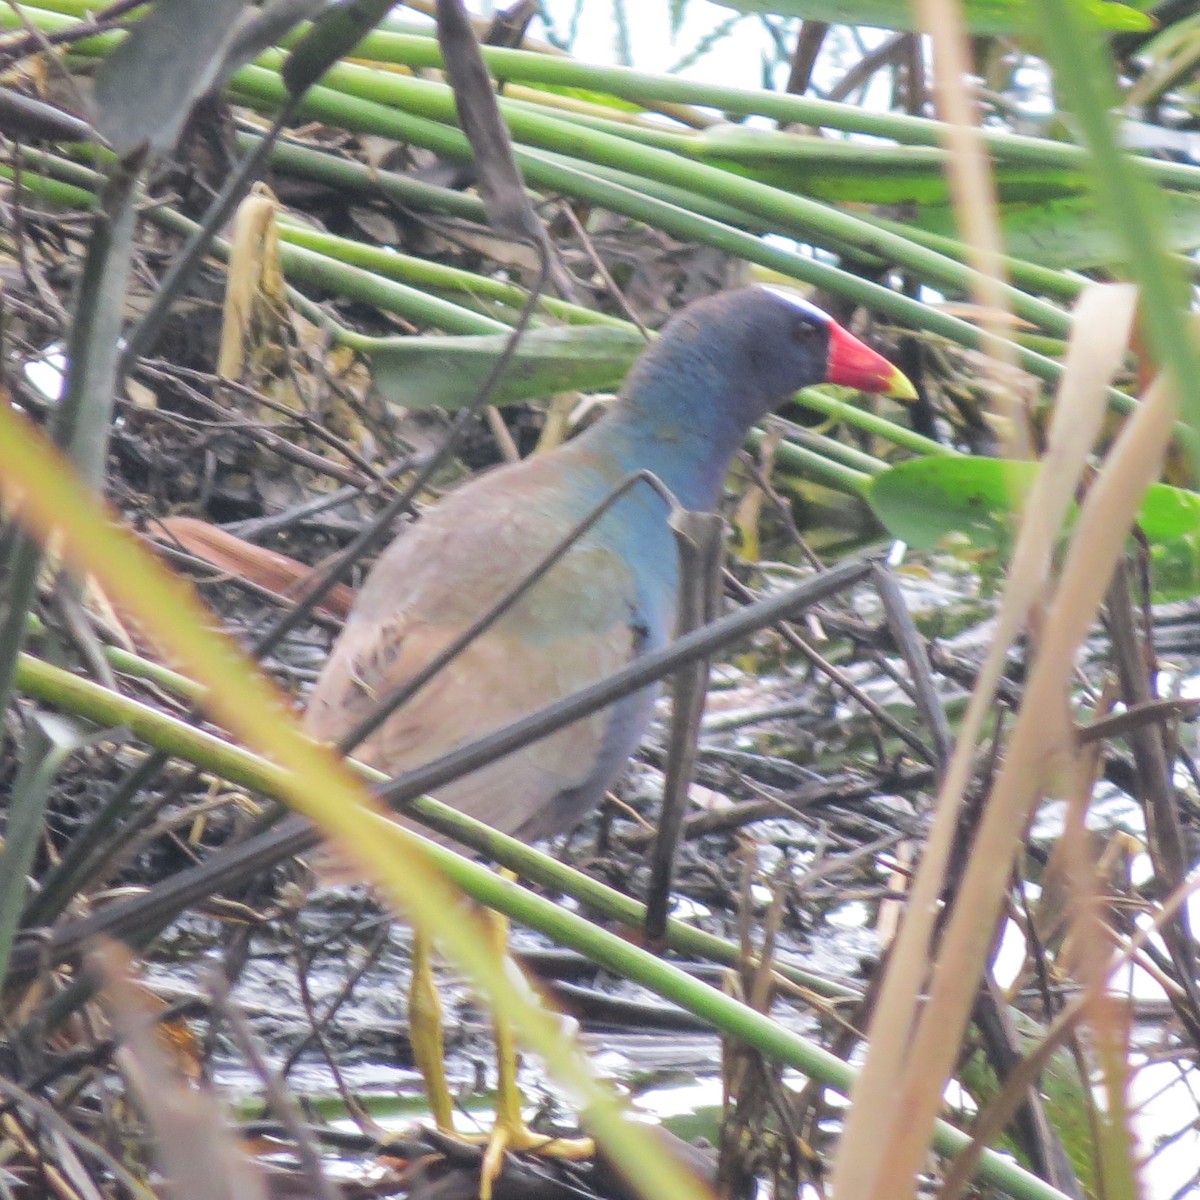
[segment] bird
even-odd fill
[[[489,472],[452,493],[396,538],[375,562],[309,698],[304,727],[317,740],[340,742],[392,691],[455,642],[622,483],[640,471],[654,475],[663,490],[642,484],[629,489],[524,595],[355,749],[356,758],[396,776],[582,689],[671,640],[680,579],[667,495],[686,510],[713,510],[731,463],[751,427],[799,389],[825,382],[912,400],[917,393],[903,373],[812,304],[792,291],[757,285],[706,296],[678,312],[633,366],[613,407],[585,432],[554,450]],[[531,842],[568,831],[601,800],[641,741],[650,720],[655,690],[649,688],[440,788],[437,799],[508,834]]]
[[[395,777],[600,681],[672,638],[681,578],[670,519],[673,507],[708,512],[717,506],[727,472],[750,427],[798,390],[824,381],[913,400],[916,390],[899,370],[810,302],[789,291],[754,285],[709,296],[680,310],[636,362],[612,408],[585,432],[554,450],[489,472],[450,494],[397,536],[375,563],[315,684],[304,725],[315,739],[344,744],[384,699],[449,651],[616,491],[634,476],[654,476],[629,488],[520,596],[356,745],[355,757]],[[599,803],[637,747],[650,722],[655,692],[649,687],[437,789],[435,798],[506,833],[531,842],[568,831]],[[440,1008],[423,940],[415,937],[408,1013],[412,1045],[436,1125],[453,1133],[452,1105],[444,1076]],[[510,1035],[497,1023],[497,1116],[481,1169],[481,1196],[487,1195],[505,1149],[544,1149],[547,1141],[522,1125]],[[558,1145],[565,1153],[588,1153],[587,1140]]]

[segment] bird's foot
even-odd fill
[[[522,1121],[498,1120],[487,1138],[480,1170],[479,1200],[491,1200],[494,1185],[503,1167],[504,1157],[509,1151],[530,1153],[572,1161],[579,1161],[593,1157],[595,1153],[595,1144],[592,1138],[567,1138],[537,1133]]]
[[[491,1200],[496,1183],[502,1173],[507,1153],[530,1154],[573,1162],[580,1162],[594,1157],[596,1150],[594,1139],[581,1137],[571,1138],[534,1132],[523,1120],[516,1123],[498,1121],[489,1133],[464,1132],[439,1124],[429,1131],[429,1140],[451,1159],[457,1158],[455,1147],[472,1147],[480,1152],[478,1200]]]
[[[431,1114],[438,1134],[463,1144],[483,1147],[480,1171],[479,1200],[490,1200],[507,1152],[532,1153],[576,1162],[594,1156],[596,1146],[591,1138],[563,1138],[534,1132],[525,1122],[517,1076],[517,1050],[511,1028],[506,1021],[496,1020],[495,1033],[497,1060],[496,1115],[491,1134],[461,1134],[454,1128],[453,1101],[445,1074],[441,999],[432,972],[428,940],[417,934],[413,940],[409,1011],[410,1033],[414,1057],[423,1078]],[[507,953],[507,921],[497,913],[488,912],[487,927],[498,960],[516,969]],[[528,987],[523,976],[516,972],[520,985]]]

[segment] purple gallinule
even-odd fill
[[[637,362],[612,409],[585,433],[550,453],[493,471],[455,492],[403,532],[377,560],[327,661],[308,705],[307,729],[316,739],[339,741],[371,712],[381,697],[414,676],[493,606],[624,480],[636,472],[651,471],[685,509],[714,509],[731,461],[752,425],[800,388],[826,382],[912,399],[916,391],[901,372],[815,307],[792,294],[756,286],[719,294],[690,305],[675,316]],[[391,775],[427,762],[612,674],[641,653],[660,647],[671,638],[680,578],[668,507],[660,491],[640,483],[615,503],[522,597],[358,746],[356,756]],[[436,798],[507,833],[531,840],[567,830],[599,802],[638,744],[650,720],[653,692],[647,689],[439,789]],[[433,1042],[417,1050],[438,1124],[451,1125],[451,1107],[440,1073],[440,1033],[430,1033]],[[508,1094],[501,1098],[496,1146],[528,1147],[539,1141],[520,1127],[519,1108]],[[414,974],[414,1043],[436,991]],[[511,1062],[502,1071],[506,1094]]]

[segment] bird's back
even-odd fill
[[[451,495],[395,540],[376,563],[310,699],[305,725],[315,738],[337,742],[372,710],[380,698],[414,676],[535,567],[605,493],[612,481],[568,449],[495,471]],[[673,611],[674,563],[661,555],[673,555],[661,501],[655,501],[664,542],[655,550],[653,532],[637,533],[637,512],[651,513],[644,501],[634,501],[582,537],[517,603],[394,714],[355,751],[356,756],[393,776],[432,760],[613,673],[648,646],[664,642]],[[529,839],[569,829],[599,799],[634,749],[649,718],[653,695],[645,691],[439,789],[436,798],[499,829]]]

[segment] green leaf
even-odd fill
[[[967,456],[917,459],[897,465],[870,481],[866,497],[889,533],[917,548],[931,548],[949,533],[963,533],[976,547],[1006,549],[1010,545],[1014,511],[1031,488],[1041,464]],[[1150,546],[1151,599],[1157,604],[1200,596],[1200,493],[1156,483],[1145,492],[1137,521]]]
[[[871,481],[867,499],[890,533],[917,548],[930,548],[951,531],[968,534],[976,544],[995,545],[1004,541],[1011,518],[1035,480],[1040,464],[1027,462],[965,456],[915,459],[891,468]],[[1137,521],[1150,543],[1157,545],[1200,534],[1200,494],[1158,483],[1147,490]]]
[[[891,535],[918,549],[930,548],[951,532],[967,533],[974,542],[992,546],[1004,542],[1006,525],[1031,486],[1038,464],[966,456],[958,457],[913,459],[890,468],[871,481],[867,499]]]
[[[1167,543],[1182,537],[1192,537],[1200,532],[1200,495],[1195,492],[1162,484],[1155,484],[1150,487],[1144,497],[1138,519],[1139,525],[1146,537],[1153,543]]]
[[[816,20],[845,25],[863,25],[914,32],[917,27],[910,0],[715,0],[721,5],[746,13],[770,14]],[[963,12],[969,30],[976,34],[1025,33],[1028,27],[1027,0],[963,0]],[[1102,29],[1117,32],[1146,32],[1155,28],[1155,22],[1149,15],[1129,6],[1104,0],[1081,0],[1081,6]]]
[[[1079,269],[1122,262],[1126,254],[1122,241],[1103,217],[1092,197],[1061,196],[1036,203],[1005,203],[1000,211],[1006,253],[1047,267]],[[1161,233],[1169,248],[1181,252],[1200,247],[1200,195],[1172,191],[1163,193],[1168,216]],[[953,213],[948,206],[919,208],[913,219],[917,227],[940,236],[957,236]]]
[[[1188,599],[1200,594],[1200,531],[1150,547],[1150,568],[1153,602],[1164,603]]]
[[[562,391],[606,389],[618,386],[647,343],[636,331],[614,327],[582,326],[532,329],[524,335],[505,372],[488,397],[489,404],[503,404],[549,396]],[[376,386],[387,401],[409,408],[462,408],[473,400],[509,340],[505,334],[484,336],[375,338],[355,339],[354,345],[368,357]]]

